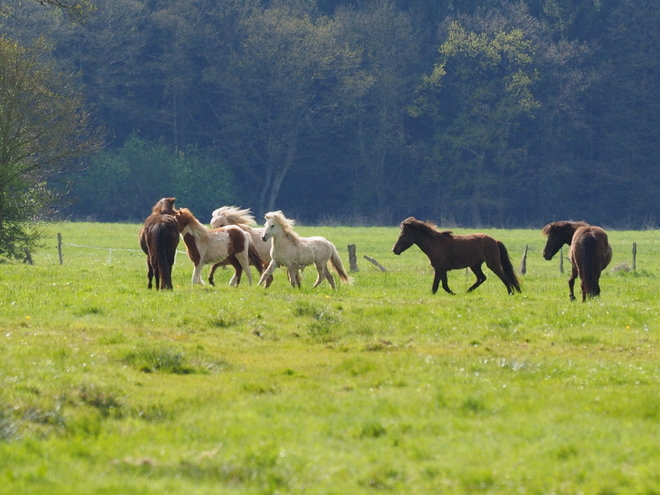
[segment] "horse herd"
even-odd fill
[[[263,228],[253,227],[255,220],[248,209],[226,206],[213,211],[210,229],[197,220],[188,208],[174,208],[175,198],[162,198],[154,206],[139,233],[140,246],[147,256],[148,274],[148,288],[152,288],[153,277],[156,289],[172,289],[171,272],[179,239],[183,238],[187,253],[194,266],[192,282],[203,285],[201,273],[204,264],[213,264],[209,276],[211,286],[217,266],[232,265],[235,271],[230,282],[230,286],[238,286],[243,272],[252,284],[250,265],[254,266],[261,275],[258,284],[267,287],[272,283],[274,270],[281,266],[285,267],[291,286],[300,288],[301,282],[300,273],[306,266],[315,265],[317,272],[316,287],[326,279],[334,290],[335,281],[328,268],[329,262],[343,282],[350,281],[335,246],[324,237],[301,237],[292,229],[296,222],[285,217],[281,211],[270,212],[265,215],[266,222]],[[453,294],[447,283],[448,270],[470,268],[477,280],[467,291],[473,291],[487,279],[481,267],[484,263],[504,284],[509,294],[521,291],[519,280],[512,265],[508,252],[503,243],[485,234],[454,235],[451,231],[439,231],[434,224],[409,217],[400,224],[401,232],[392,250],[396,256],[415,244],[427,255],[435,272],[432,288],[434,295],[441,284],[446,292]],[[582,301],[600,294],[599,277],[612,259],[612,250],[604,229],[581,222],[559,221],[548,224],[542,232],[548,239],[542,256],[549,261],[564,244],[568,244],[572,271],[569,283],[570,300],[575,300],[574,284],[577,277],[581,279]]]

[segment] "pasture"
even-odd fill
[[[496,275],[484,268],[488,281],[467,295],[475,276],[463,270],[449,272],[449,284],[457,294],[431,293],[433,270],[415,245],[399,256],[391,253],[399,228],[295,227],[301,235],[321,235],[335,243],[348,269],[347,244],[357,244],[359,271],[334,291],[326,283],[312,290],[316,270],[306,269],[300,290],[293,289],[280,268],[268,290],[243,280],[237,289],[227,286],[233,269],[216,271],[216,286],[191,286],[192,262],[179,252],[172,273],[174,291],[147,290],[146,259],[136,242],[140,225],[65,223],[44,226],[50,233],[45,248],[33,254],[35,265],[0,264],[0,494],[130,494],[395,493],[502,494],[660,493],[660,356],[659,343],[660,231],[609,231],[614,259],[601,278],[602,296],[586,303],[568,301],[569,265],[559,274],[558,258],[546,262],[541,255],[546,240],[539,230],[484,230],[506,245],[517,271],[525,245],[530,246],[521,293],[509,297]],[[632,241],[638,246],[637,271],[613,271],[615,266],[631,262]],[[64,266],[58,263],[56,232],[64,236]],[[389,270],[382,273],[362,256],[374,258]]]

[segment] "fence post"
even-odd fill
[[[637,246],[636,242],[633,242],[632,249],[632,269],[633,271],[636,270],[636,260],[637,250]]]
[[[352,272],[358,272],[359,270],[357,265],[356,250],[356,245],[354,244],[350,244],[346,247],[348,247],[350,270]]]
[[[523,275],[527,274],[526,273],[526,263],[528,251],[528,245],[526,245],[523,254],[520,269],[520,273]]]
[[[58,250],[59,264],[62,265],[63,265],[63,261],[62,244],[62,237],[61,233],[57,233],[58,245]]]

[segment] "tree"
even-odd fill
[[[89,14],[96,10],[95,6],[90,2],[86,0],[74,0],[70,1],[60,0],[33,0],[43,6],[50,6],[58,8],[65,12],[72,21],[80,23],[85,21]],[[8,15],[13,12],[11,8],[4,5],[4,1],[0,6],[0,14]]]
[[[0,252],[17,258],[24,250],[33,247],[39,240],[39,231],[34,228],[33,221],[43,216],[59,196],[50,182],[56,175],[71,169],[74,159],[98,149],[102,143],[97,131],[91,129],[90,114],[83,109],[83,100],[73,81],[73,75],[56,71],[45,42],[39,42],[28,48],[6,38],[0,38]]]
[[[255,8],[246,13],[235,10],[235,16],[240,16],[235,25],[235,36],[233,40],[218,38],[214,49],[209,51],[209,64],[206,81],[217,86],[219,92],[212,104],[216,110],[222,129],[219,141],[233,162],[241,165],[252,184],[259,188],[256,208],[258,215],[275,208],[284,181],[296,166],[303,162],[306,142],[326,133],[328,105],[328,96],[339,75],[335,69],[347,49],[337,38],[333,23],[327,18],[314,16],[310,13],[283,6],[266,9]],[[223,13],[226,18],[232,13]]]
[[[526,146],[519,138],[519,129],[540,105],[531,90],[539,77],[534,65],[535,47],[521,29],[484,26],[480,32],[468,30],[455,20],[449,26],[447,38],[439,49],[440,58],[432,73],[424,79],[414,114],[431,116],[435,130],[435,149],[434,153],[439,180],[447,182],[445,197],[453,202],[461,216],[474,225],[489,223],[503,223],[508,200],[512,173],[519,167],[525,155]]]

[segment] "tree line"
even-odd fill
[[[72,74],[106,137],[105,148],[86,157],[77,169],[48,181],[70,201],[62,213],[72,218],[108,221],[142,220],[159,197],[174,195],[202,219],[224,203],[250,207],[258,216],[277,208],[299,221],[392,225],[409,216],[465,226],[538,226],[557,219],[584,220],[613,227],[640,228],[657,224],[660,147],[660,3],[654,0],[371,0],[98,0],[83,22],[71,23],[63,11],[14,0],[6,1],[0,25],[6,36],[26,46],[47,42],[59,70]]]

